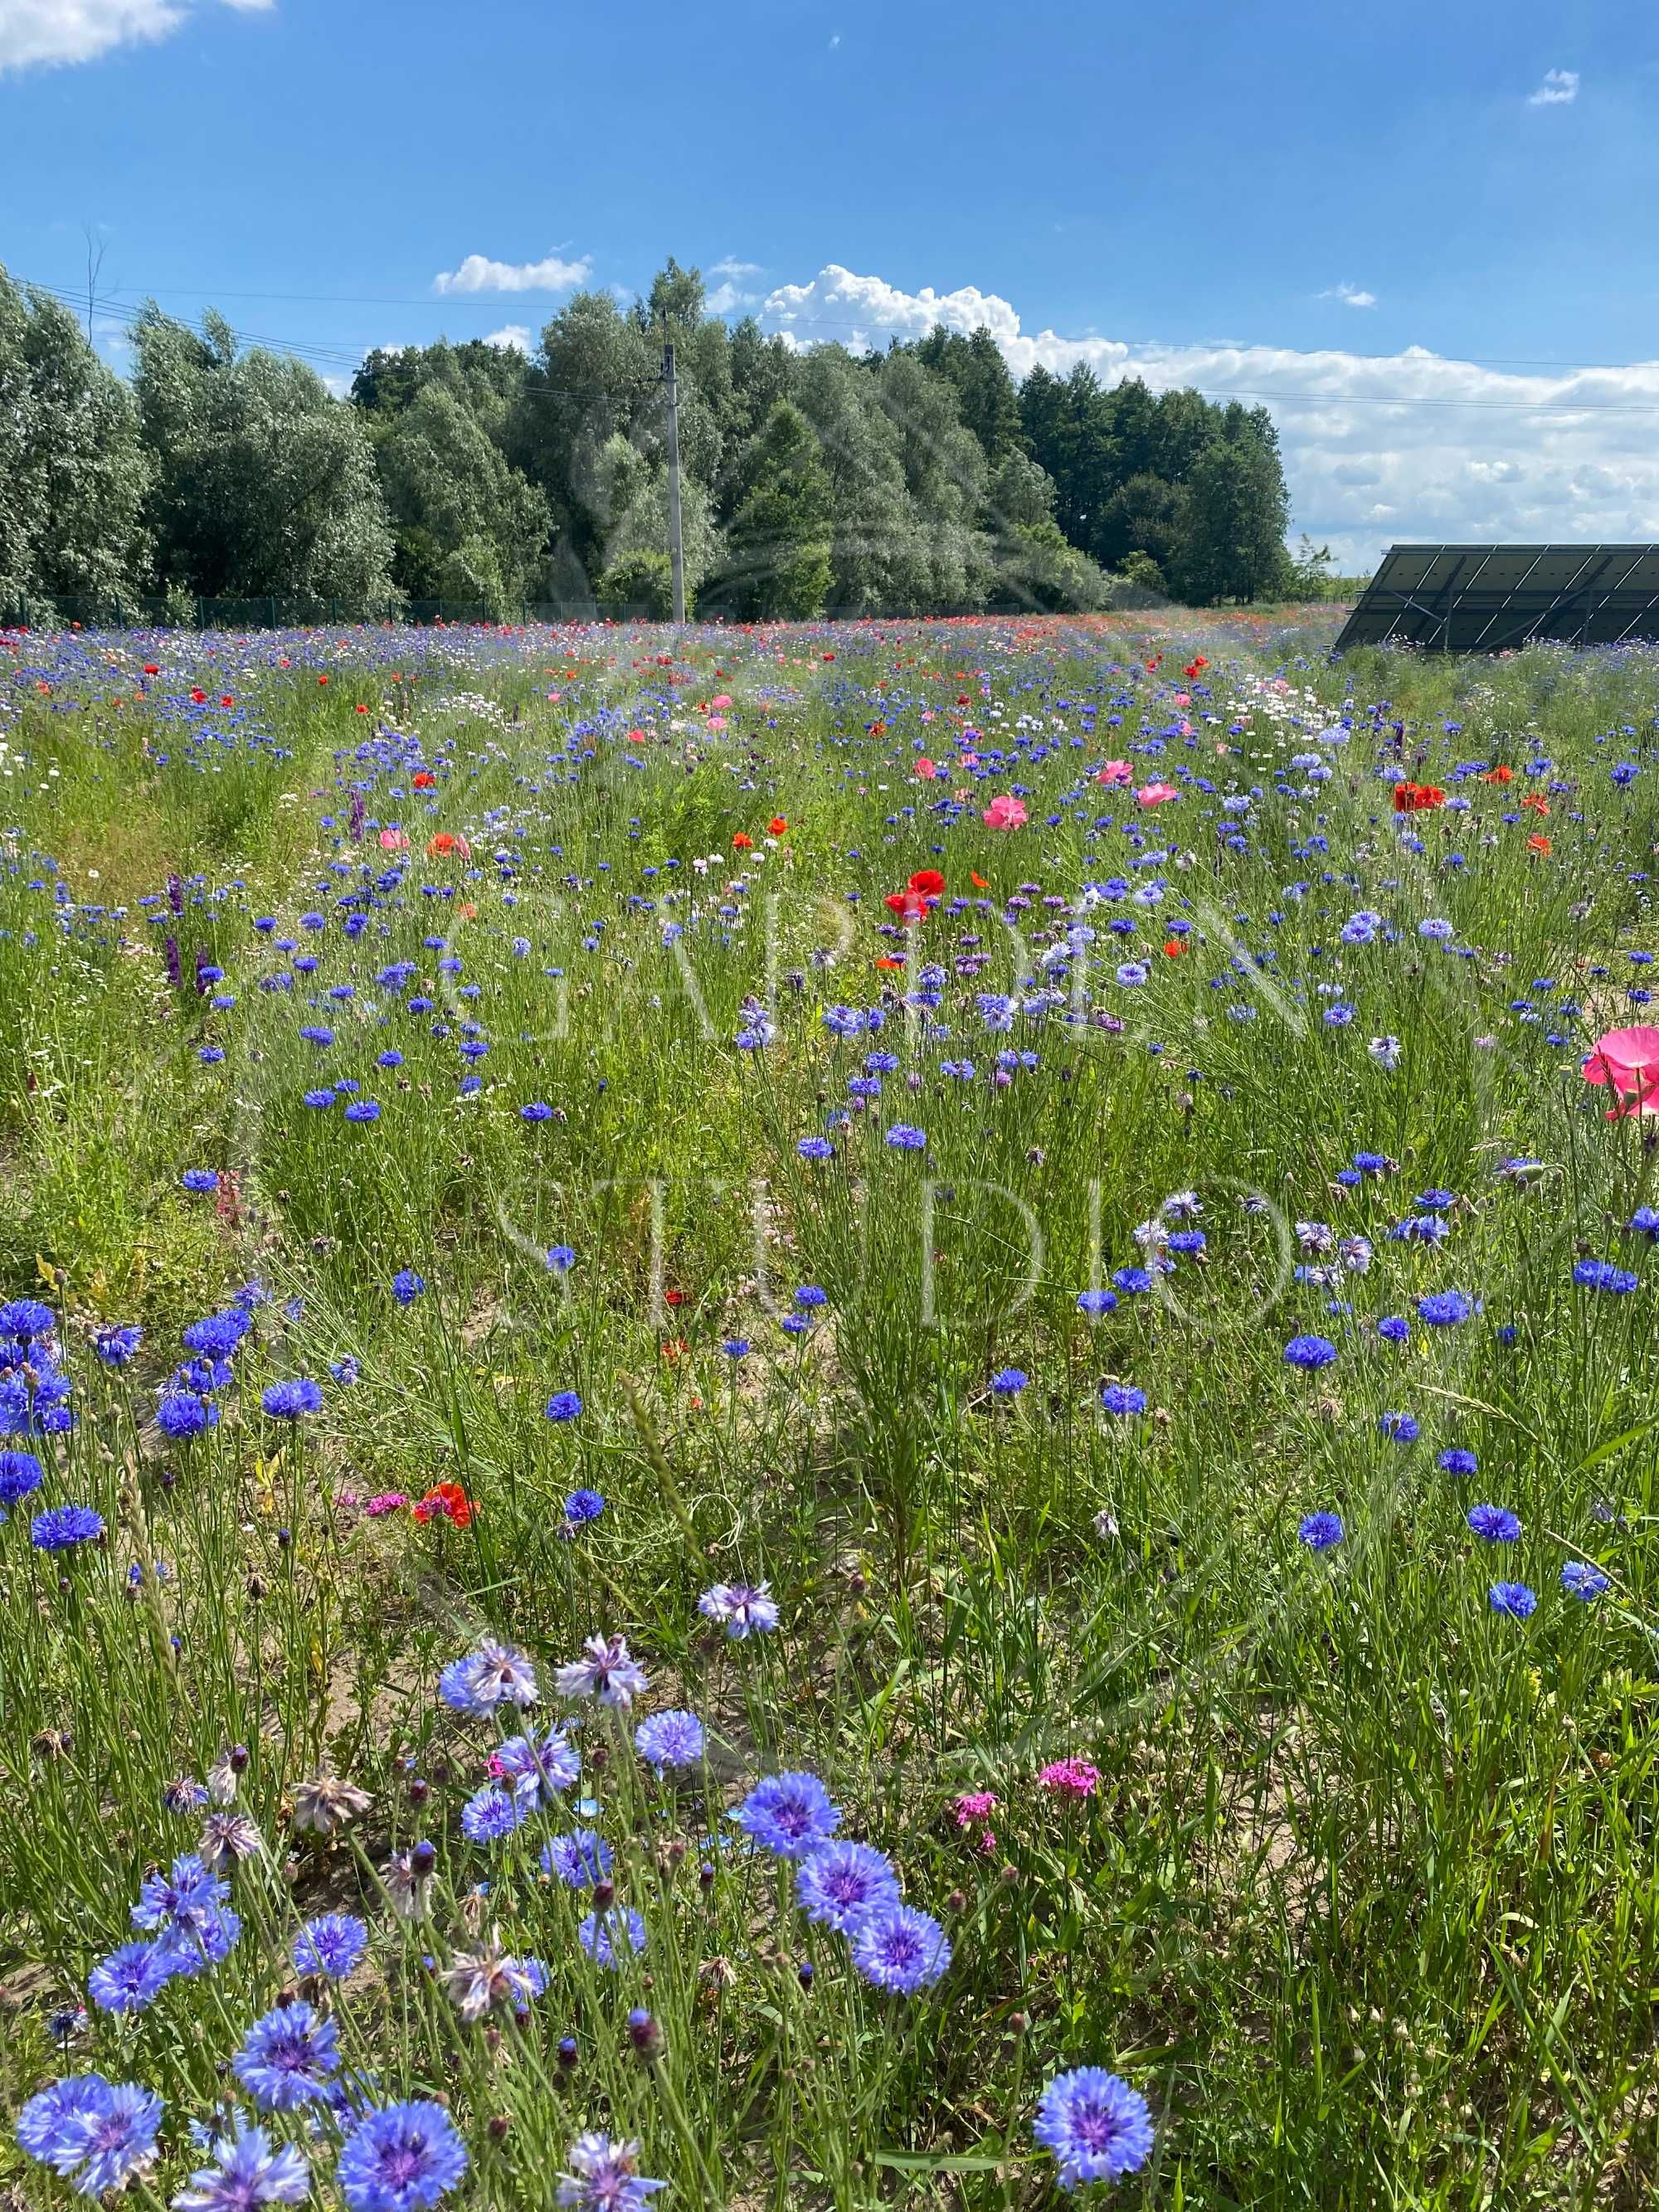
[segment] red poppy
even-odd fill
[[[935,896],[942,896],[945,889],[945,879],[942,872],[929,868],[915,872],[908,880],[908,890],[922,895]]]
[[[230,695],[222,695],[219,701],[219,704],[222,708],[231,708],[234,705],[234,696]]]
[[[206,696],[204,690],[198,687],[193,688],[190,695],[193,703],[204,703]]]
[[[1549,837],[1540,833],[1534,833],[1528,836],[1527,842],[1528,851],[1540,855],[1548,856],[1552,850],[1552,844]]]
[[[318,683],[319,686],[325,686],[330,681],[327,673],[319,675]]]
[[[1506,785],[1513,780],[1515,771],[1509,763],[1500,763],[1484,774],[1480,780],[1485,782]]]
[[[157,676],[160,672],[159,665],[155,664],[144,664],[143,672],[147,677]]]
[[[1445,793],[1437,787],[1419,785],[1410,781],[1401,781],[1394,787],[1393,797],[1394,811],[1399,814],[1437,808],[1444,804]]]
[[[461,1485],[454,1482],[443,1482],[437,1485],[414,1505],[412,1511],[416,1521],[424,1525],[439,1517],[448,1519],[457,1529],[464,1530],[470,1526],[473,1508]]]
[[[671,1307],[678,1307],[684,1302],[686,1293],[679,1288],[671,1288],[665,1291],[664,1295],[665,1303]]]
[[[882,955],[876,959],[875,965],[878,970],[887,971],[902,970],[905,965],[905,960],[901,957]]]
[[[356,714],[361,715],[368,714],[369,710],[367,705],[360,702],[356,705],[354,710]]]
[[[754,840],[746,832],[739,831],[734,835],[732,841],[733,848],[737,850],[748,850],[753,848]]]
[[[781,815],[772,818],[768,826],[769,835],[780,838],[787,833],[788,827],[787,820]]]
[[[1165,941],[1162,948],[1164,954],[1172,959],[1179,957],[1184,949],[1181,940],[1173,938]]]
[[[1547,816],[1550,811],[1547,801],[1539,794],[1528,794],[1522,799],[1521,805],[1523,810],[1534,811],[1540,816]]]
[[[435,783],[435,778],[431,772],[422,769],[416,773],[412,779],[413,788],[424,789],[433,787]]]

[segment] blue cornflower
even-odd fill
[[[209,1924],[229,1894],[229,1883],[212,1873],[199,1856],[192,1853],[176,1856],[168,1873],[157,1871],[146,1876],[141,1884],[138,1901],[131,1910],[132,1926],[141,1930],[201,1930]]]
[[[1659,1209],[1648,1206],[1637,1208],[1627,1225],[1631,1231],[1647,1235],[1651,1241],[1659,1242]]]
[[[1060,2185],[1067,2191],[1097,2181],[1114,2182],[1145,2166],[1152,2153],[1155,2138],[1146,2100],[1115,2075],[1097,2066],[1078,2068],[1058,2076],[1043,2088],[1034,2127],[1034,2138],[1058,2160]]]
[[[357,1382],[360,1372],[359,1364],[355,1357],[348,1354],[337,1360],[330,1362],[330,1373],[332,1380],[340,1387],[350,1387]]]
[[[996,1372],[991,1379],[991,1389],[995,1395],[1012,1398],[1028,1387],[1029,1378],[1024,1370],[1014,1368],[1006,1368]]]
[[[18,2117],[17,2140],[27,2154],[70,2181],[82,2195],[97,2198],[120,2186],[150,2160],[163,2111],[162,2100],[135,2083],[111,2085],[102,2075],[92,2073],[60,2081],[29,2100]]]
[[[580,1775],[580,1756],[560,1728],[551,1726],[539,1734],[533,1729],[502,1742],[490,1761],[491,1771],[511,1788],[514,1799],[526,1814],[573,1786]]]
[[[1617,1294],[1626,1294],[1638,1288],[1639,1279],[1636,1274],[1604,1260],[1590,1258],[1577,1261],[1572,1271],[1572,1280],[1579,1286],[1596,1291]]]
[[[175,2212],[252,2212],[262,2205],[304,2203],[310,2196],[311,2177],[304,2154],[292,2146],[273,2146],[266,2133],[239,2114],[233,2119],[230,2134],[214,2143],[215,2164],[192,2172],[189,2186],[172,2200]]]
[[[821,1136],[809,1136],[799,1140],[797,1146],[799,1157],[811,1161],[823,1161],[835,1157],[836,1148],[829,1139]]]
[[[301,2001],[276,2007],[254,2023],[233,2061],[233,2069],[263,2111],[289,2112],[329,2094],[329,2080],[340,2063],[336,2023]]]
[[[101,1329],[94,1340],[94,1349],[100,1361],[106,1365],[118,1370],[125,1367],[135,1355],[142,1341],[143,1331],[137,1325],[121,1325]]]
[[[763,1778],[730,1816],[756,1843],[781,1857],[792,1860],[804,1857],[833,1835],[842,1818],[820,1779],[811,1773],[789,1771]]]
[[[452,1708],[474,1717],[485,1717],[504,1703],[521,1708],[537,1702],[538,1695],[533,1664],[525,1653],[492,1639],[485,1639],[477,1651],[447,1663],[440,1672],[439,1694]]]
[[[264,1411],[273,1418],[296,1421],[302,1417],[320,1410],[323,1401],[323,1395],[319,1385],[311,1378],[298,1377],[270,1385],[263,1391],[261,1402]]]
[[[793,1304],[801,1309],[814,1309],[824,1306],[828,1301],[828,1293],[821,1287],[814,1284],[799,1286],[793,1293]]]
[[[593,1489],[583,1487],[572,1492],[564,1501],[564,1516],[567,1524],[573,1528],[582,1525],[598,1518],[604,1512],[605,1501],[601,1494]]]
[[[642,2212],[648,2198],[669,2185],[639,2173],[640,2145],[636,2141],[614,2140],[603,2132],[588,2132],[577,2138],[569,2149],[568,2170],[561,2176],[554,2203],[569,2212]]]
[[[1298,1525],[1298,1540],[1310,1551],[1322,1552],[1333,1548],[1343,1541],[1345,1531],[1340,1516],[1334,1512],[1323,1510],[1304,1516]]]
[[[540,1858],[543,1870],[573,1888],[587,1888],[610,1875],[615,1857],[610,1844],[595,1832],[588,1828],[555,1837],[544,1846]]]
[[[1307,1372],[1316,1371],[1333,1363],[1337,1356],[1336,1347],[1331,1341],[1319,1335],[1304,1334],[1293,1338],[1286,1344],[1282,1356],[1285,1362]]]
[[[1478,1460],[1474,1452],[1466,1448],[1450,1448],[1439,1454],[1437,1463],[1442,1470],[1455,1476],[1465,1477],[1474,1475],[1478,1470]]]
[[[1490,1504],[1478,1504],[1469,1509],[1466,1517],[1468,1525],[1474,1534],[1489,1542],[1510,1543],[1519,1540],[1522,1525],[1514,1512]]]
[[[704,1747],[704,1731],[700,1719],[690,1711],[673,1709],[653,1714],[640,1723],[635,1733],[635,1746],[639,1755],[659,1774],[665,1769],[690,1769],[701,1765]]]
[[[1102,1388],[1101,1397],[1103,1408],[1109,1415],[1130,1416],[1144,1413],[1146,1404],[1146,1392],[1138,1387],[1111,1383]]]
[[[178,1970],[172,1950],[165,1942],[136,1941],[124,1944],[94,1966],[88,1978],[88,1994],[95,2006],[113,2014],[145,2010]]]
[[[583,1411],[581,1397],[574,1390],[556,1391],[548,1401],[544,1410],[547,1419],[556,1423],[565,1423],[576,1419]]]
[[[561,1276],[568,1273],[575,1263],[576,1255],[574,1249],[567,1245],[556,1245],[549,1249],[545,1255],[545,1265],[550,1272]]]
[[[852,1942],[853,1962],[860,1974],[874,1985],[908,1996],[937,1982],[949,1967],[952,1948],[939,1923],[926,1913],[900,1904],[872,1911],[859,1923]]]
[[[779,1326],[781,1330],[793,1335],[803,1335],[810,1332],[811,1324],[809,1317],[804,1315],[788,1314],[781,1317]]]
[[[1112,1280],[1118,1291],[1127,1297],[1149,1292],[1152,1286],[1152,1278],[1148,1271],[1135,1266],[1127,1266],[1114,1271]]]
[[[543,1102],[531,1102],[519,1109],[520,1119],[529,1123],[538,1123],[551,1119],[553,1110],[551,1106]]]
[[[183,1440],[217,1425],[220,1409],[210,1401],[192,1390],[174,1390],[162,1396],[157,1406],[156,1422],[163,1434],[175,1440]]]
[[[252,1324],[249,1314],[240,1306],[234,1305],[222,1311],[204,1316],[186,1327],[180,1336],[183,1346],[189,1352],[214,1360],[231,1358]]]
[[[1528,1584],[1518,1582],[1500,1582],[1491,1586],[1488,1592],[1489,1606],[1492,1611],[1519,1620],[1526,1620],[1534,1612],[1537,1602],[1536,1595]]]
[[[1078,1295],[1077,1303],[1078,1310],[1091,1318],[1098,1318],[1116,1310],[1118,1302],[1115,1294],[1108,1290],[1085,1290]]]
[[[1377,1334],[1384,1341],[1396,1344],[1407,1342],[1409,1336],[1409,1323],[1401,1316],[1388,1316],[1381,1318],[1376,1324]]]
[[[341,1979],[349,1975],[361,1960],[368,1946],[368,1932],[364,1921],[351,1914],[331,1913],[309,1920],[293,1941],[291,1954],[296,1972]]]
[[[871,1846],[847,1838],[826,1843],[800,1863],[796,1877],[797,1899],[809,1919],[848,1935],[871,1913],[900,1905],[900,1882],[887,1856]]]
[[[1592,1601],[1610,1587],[1610,1579],[1607,1574],[1589,1563],[1580,1560],[1569,1560],[1561,1568],[1560,1581],[1564,1591],[1584,1602]]]
[[[1416,1313],[1424,1322],[1435,1327],[1454,1326],[1467,1321],[1476,1310],[1476,1302],[1468,1294],[1455,1290],[1427,1295],[1416,1302]]]
[[[349,2212],[423,2212],[459,2185],[468,2169],[468,2154],[446,2109],[433,2101],[412,2100],[368,2111],[346,2137],[338,2154],[335,2177]]]
[[[526,1815],[513,1796],[491,1783],[477,1792],[462,1808],[461,1823],[465,1835],[474,1843],[493,1844],[504,1838],[520,1826]]]
[[[35,1548],[53,1554],[100,1539],[106,1529],[102,1516],[88,1506],[69,1504],[46,1510],[34,1516],[31,1524],[31,1541]]]
[[[367,1123],[377,1121],[380,1117],[381,1109],[378,1103],[369,1099],[360,1099],[352,1101],[345,1109],[344,1118],[353,1123]]]
[[[401,1305],[409,1306],[425,1292],[427,1286],[424,1279],[413,1268],[405,1268],[398,1272],[392,1279],[391,1288],[393,1297]]]
[[[187,1191],[196,1194],[202,1194],[216,1190],[218,1184],[218,1176],[215,1171],[203,1169],[191,1168],[183,1170],[180,1178],[181,1185]]]
[[[52,1335],[57,1319],[52,1308],[39,1300],[24,1297],[0,1304],[0,1338],[15,1339],[24,1343],[42,1340]]]
[[[1403,1411],[1386,1411],[1378,1416],[1378,1432],[1402,1444],[1409,1444],[1416,1441],[1420,1433],[1419,1423],[1410,1413]]]
[[[7,1449],[0,1451],[0,1507],[9,1507],[40,1487],[43,1480],[43,1470],[38,1457],[27,1452]]]
[[[642,1917],[632,1908],[615,1906],[602,1916],[590,1912],[578,1926],[578,1939],[584,1951],[603,1966],[615,1968],[620,1962],[618,1954],[638,1955],[647,1948],[647,1930]]]
[[[336,1093],[331,1089],[313,1088],[306,1091],[302,1095],[302,1103],[308,1108],[317,1110],[331,1109],[336,1102]]]
[[[886,1132],[884,1142],[891,1148],[915,1152],[926,1149],[927,1140],[926,1133],[919,1127],[903,1123],[896,1123]]]
[[[747,1356],[751,1347],[749,1340],[735,1338],[724,1340],[721,1346],[722,1352],[734,1363],[739,1361]]]

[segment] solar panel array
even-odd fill
[[[1482,654],[1513,650],[1534,639],[1560,640],[1583,646],[1659,638],[1659,544],[1498,544],[1395,545],[1390,549],[1336,641],[1337,649],[1395,640],[1433,651]]]

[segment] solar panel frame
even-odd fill
[[[1424,650],[1475,653],[1508,652],[1547,638],[1582,647],[1659,638],[1659,544],[1401,544],[1391,546],[1335,641],[1339,653],[1364,643],[1406,642]]]

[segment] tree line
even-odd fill
[[[369,353],[342,399],[303,361],[240,343],[215,312],[194,330],[147,303],[132,321],[130,380],[102,363],[68,307],[0,273],[0,615],[68,599],[265,598],[335,602],[367,615],[456,601],[503,619],[533,604],[666,612],[669,590],[665,338],[677,348],[685,583],[698,613],[739,618],[1104,608],[1124,583],[1195,604],[1284,595],[1317,573],[1286,553],[1288,505],[1275,428],[1267,411],[1129,381],[1105,387],[1085,364],[1061,378],[1038,366],[1017,385],[988,331],[947,332],[860,355],[835,343],[805,349],[708,313],[701,275],[672,260],[629,308],[607,293],[579,293],[547,323],[532,353],[477,340]]]

